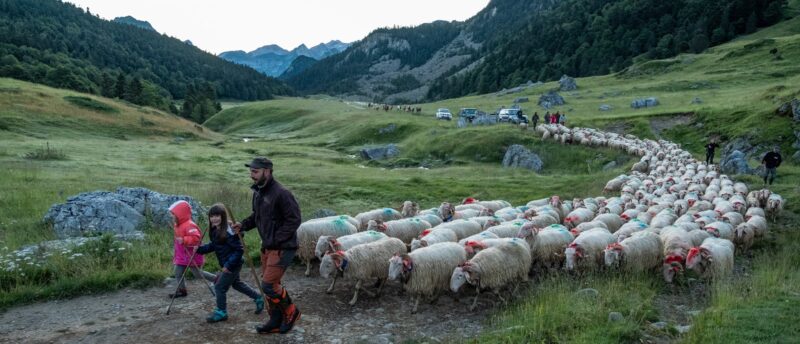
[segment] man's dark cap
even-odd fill
[[[271,160],[270,160],[265,157],[255,157],[249,164],[245,164],[245,166],[250,168],[257,169],[271,169],[273,168],[273,164]]]

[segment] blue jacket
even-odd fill
[[[217,238],[217,229],[213,227],[210,231],[210,235],[211,241],[208,243],[199,247],[197,251],[198,254],[205,254],[213,251],[216,255],[220,266],[226,268],[230,271],[234,271],[240,268],[243,263],[243,246],[239,238],[229,226],[227,229],[227,237],[225,242],[220,242]]]

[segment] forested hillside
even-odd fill
[[[125,99],[137,104],[166,108],[171,98],[184,99],[191,88],[202,88],[208,83],[219,97],[247,100],[270,99],[274,95],[290,94],[291,90],[281,82],[263,75],[247,67],[228,62],[174,38],[130,25],[103,20],[72,5],[54,0],[0,0],[0,75],[52,86]]]

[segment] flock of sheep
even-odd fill
[[[378,295],[387,280],[398,281],[415,300],[412,312],[416,312],[421,298],[437,296],[450,290],[457,294],[466,284],[475,288],[474,310],[481,291],[488,290],[504,302],[500,291],[510,286],[513,290],[530,275],[562,269],[580,274],[595,270],[660,271],[667,283],[686,270],[692,270],[705,280],[729,275],[733,269],[734,253],[746,251],[767,232],[767,217],[775,218],[783,208],[784,199],[766,189],[750,191],[744,183],[734,182],[711,166],[698,161],[676,144],[666,141],[641,140],[633,136],[548,124],[534,129],[542,138],[585,145],[615,147],[641,157],[629,173],[610,180],[603,189],[604,196],[563,200],[557,196],[535,200],[516,207],[505,201],[467,201],[455,206],[446,202],[435,208],[420,211],[415,203],[406,200],[400,211],[390,208],[375,209],[352,217],[345,215],[309,220],[298,228],[299,247],[297,254],[306,265],[306,276],[310,274],[312,259],[320,259],[320,276],[333,279],[328,291],[332,291],[339,277],[356,281],[351,305],[357,303],[359,291],[374,295],[363,283],[375,284]]]

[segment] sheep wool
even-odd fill
[[[375,241],[388,237],[384,234],[376,231],[371,231],[360,232],[335,238],[335,237],[324,235],[319,238],[315,250],[315,254],[317,258],[322,259],[326,253],[340,251],[345,251],[357,245]]]
[[[464,248],[456,243],[440,243],[413,251],[407,254],[394,256],[390,260],[388,277],[392,280],[400,280],[405,290],[413,297],[417,298],[412,309],[412,313],[416,313],[420,300],[423,296],[429,297],[448,290],[451,275],[454,269],[466,261],[466,252]]]
[[[309,277],[311,268],[311,260],[316,258],[315,251],[318,240],[322,235],[337,238],[341,236],[357,233],[358,229],[345,219],[337,216],[337,218],[328,220],[313,220],[304,222],[298,227],[297,232],[298,248],[296,252],[297,257],[306,265],[305,275]]]
[[[639,232],[619,243],[613,243],[607,246],[604,251],[605,265],[609,267],[613,266],[617,266],[624,271],[633,272],[653,270],[661,264],[662,251],[661,242],[659,236],[650,232]]]
[[[735,245],[728,240],[711,237],[705,240],[702,245],[691,249],[687,255],[686,262],[687,269],[694,270],[704,279],[715,279],[725,277],[731,273],[733,269]]]
[[[509,242],[482,250],[471,259],[453,270],[450,281],[450,288],[453,292],[457,292],[465,282],[476,287],[478,292],[470,309],[474,309],[481,289],[491,289],[498,295],[501,288],[509,284],[527,281],[527,275],[531,265],[531,258],[529,248],[525,242],[519,240]]]
[[[358,230],[366,230],[368,225],[369,220],[378,220],[386,222],[387,221],[401,219],[402,217],[401,213],[395,209],[389,208],[380,208],[357,214],[355,217],[359,223]]]

